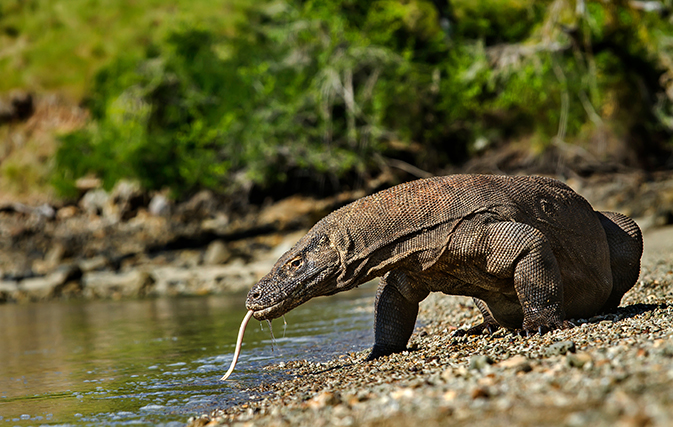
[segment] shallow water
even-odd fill
[[[373,343],[373,290],[370,286],[331,297],[318,298],[290,312],[286,317],[288,324],[283,338],[283,319],[273,321],[275,346],[266,324],[251,321],[246,332],[241,358],[229,381],[218,381],[229,367],[239,325],[245,313],[243,296],[160,299],[124,301],[58,302],[0,306],[0,425],[87,424],[106,425],[181,425],[188,417],[231,405],[251,397],[245,389],[282,378],[284,372],[263,370],[269,364],[298,359],[325,360],[335,355],[365,349]]]

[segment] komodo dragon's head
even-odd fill
[[[316,296],[333,294],[345,289],[337,286],[338,273],[341,267],[339,254],[322,229],[322,225],[316,225],[291,249],[282,256],[276,263],[269,274],[264,277],[249,291],[246,302],[247,313],[241,324],[231,365],[229,369],[220,380],[225,380],[232,374],[241,351],[243,336],[248,322],[252,316],[259,320],[270,320],[281,316],[301,304]]]
[[[248,293],[246,303],[246,309],[253,311],[253,315],[257,320],[273,319],[281,316],[296,307],[314,297],[333,294],[340,291],[337,286],[337,274],[340,268],[339,254],[330,241],[327,235],[314,229],[310,231],[290,250],[280,257],[270,272],[257,283]]]

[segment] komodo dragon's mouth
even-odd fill
[[[285,299],[265,308],[261,308],[253,306],[247,306],[248,309],[253,311],[253,317],[257,320],[271,320],[282,316],[304,302],[306,301],[302,299],[290,300],[292,299]],[[311,298],[306,298],[307,300]]]
[[[257,320],[271,320],[281,316],[283,314],[274,315],[274,311],[278,311],[284,303],[283,301],[275,304],[269,307],[262,309],[257,310],[253,310],[253,317]]]

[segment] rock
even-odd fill
[[[143,194],[141,185],[137,181],[119,180],[115,185],[111,193],[111,196],[115,203],[120,204],[125,203],[129,203],[133,199],[139,197]]]
[[[6,302],[10,300],[18,300],[17,295],[19,291],[18,282],[14,280],[0,280],[0,302],[2,303]]]
[[[408,399],[413,397],[414,395],[414,391],[413,389],[408,387],[403,387],[405,388],[401,388],[394,390],[390,393],[390,397],[391,397],[395,400],[406,398]]]
[[[454,378],[454,372],[453,368],[450,367],[442,371],[441,375],[440,373],[440,378],[446,382],[448,382]]]
[[[546,357],[550,357],[558,355],[564,355],[569,352],[574,353],[576,350],[575,342],[571,341],[563,341],[552,344],[548,346],[545,352]]]
[[[202,259],[202,253],[197,250],[193,250],[185,249],[180,251],[174,263],[175,267],[190,269],[196,268],[201,265]]]
[[[111,298],[130,297],[142,296],[148,293],[154,283],[153,278],[146,272],[135,270],[122,273],[104,272],[87,272],[82,276],[83,294],[88,297]]]
[[[216,240],[211,242],[205,252],[203,259],[203,263],[206,265],[212,265],[223,264],[231,258],[231,254],[226,245],[220,240]]]
[[[86,176],[88,177],[83,177],[76,180],[75,185],[77,189],[83,192],[87,192],[91,190],[97,189],[101,187],[102,183],[100,179],[96,177]]]
[[[51,265],[55,266],[60,263],[64,256],[66,251],[65,247],[59,243],[55,243],[49,251],[45,254],[44,261]]]
[[[657,347],[657,353],[661,356],[671,358],[673,358],[673,343],[668,343],[670,344],[666,344],[662,347]]]
[[[202,230],[206,232],[219,233],[221,234],[226,233],[231,222],[229,216],[221,212],[216,212],[214,218],[206,218],[201,222],[201,226]]]
[[[42,300],[50,297],[57,296],[60,292],[59,288],[65,286],[68,281],[78,279],[82,272],[75,266],[62,266],[56,271],[46,276],[29,278],[23,280],[19,282],[19,290],[32,300]]]
[[[142,205],[144,195],[142,188],[138,182],[125,180],[120,180],[115,186],[111,192],[110,197],[104,207],[103,212],[106,219],[113,223],[127,220],[133,217],[138,207]]]
[[[148,206],[148,210],[150,214],[157,216],[161,216],[166,217],[170,216],[171,210],[171,206],[169,201],[167,197],[160,193],[156,193],[151,199]]]
[[[202,190],[195,195],[187,202],[182,205],[178,210],[181,215],[191,220],[198,219],[209,218],[213,217],[216,210],[217,202],[213,193],[207,190]]]
[[[306,406],[313,409],[318,409],[323,408],[327,406],[334,406],[340,403],[341,399],[338,395],[332,392],[327,391],[323,391],[315,396],[313,398],[306,402]]]
[[[487,366],[495,362],[488,356],[484,355],[475,355],[470,358],[469,365],[469,369],[476,370],[482,370]]]
[[[245,265],[242,261],[238,260],[222,266],[199,267],[195,269],[199,272],[198,276],[206,288],[211,288],[220,293],[224,292],[229,293],[245,291],[252,287],[257,281],[259,277],[255,272],[252,265]]]
[[[151,295],[158,296],[189,294],[195,293],[188,291],[194,287],[193,282],[194,282],[192,270],[170,266],[165,266],[153,268],[150,273],[155,283],[150,293]]]
[[[472,399],[485,398],[489,398],[491,395],[487,387],[477,387],[472,390],[470,394],[472,398]]]
[[[258,277],[252,269],[250,264],[246,265],[240,259],[226,265],[218,266],[203,266],[192,268],[182,268],[171,266],[155,267],[150,273],[155,281],[155,285],[151,291],[152,295],[200,295],[214,293],[227,293],[238,292],[248,289],[257,282]]]
[[[587,363],[592,361],[592,357],[587,353],[579,353],[575,354],[569,353],[566,356],[566,362],[567,366],[572,367],[579,368],[583,368]]]
[[[56,211],[53,207],[48,204],[44,203],[34,208],[33,211],[36,214],[48,219],[53,219],[56,215]]]
[[[213,420],[208,416],[204,414],[199,417],[190,417],[188,421],[189,425],[193,427],[204,427],[210,424]]]
[[[443,400],[447,402],[450,402],[455,400],[458,395],[458,393],[454,390],[447,390],[442,396]]]
[[[109,196],[105,190],[101,189],[95,189],[87,192],[81,199],[79,203],[79,207],[85,212],[90,215],[94,215],[98,216],[102,214],[105,207],[108,204]]]
[[[66,206],[57,210],[56,214],[56,218],[59,220],[64,220],[75,217],[76,216],[78,212],[78,208],[75,206],[70,205],[72,206]]]
[[[10,211],[12,211],[23,214],[31,214],[33,209],[31,207],[19,202],[13,202],[15,203],[10,203],[6,206],[3,207],[3,210]]]
[[[258,222],[260,225],[273,226],[279,230],[284,230],[295,224],[299,221],[306,215],[319,209],[324,206],[324,202],[319,201],[314,199],[295,195],[288,197],[273,204],[263,209],[258,216]]]
[[[62,260],[65,254],[66,250],[64,246],[59,243],[55,243],[50,249],[44,256],[43,260],[37,260],[33,262],[33,271],[39,274],[45,274],[55,269],[59,264]]]
[[[49,219],[54,219],[56,212],[53,207],[46,203],[38,206],[34,207],[21,203],[17,202],[13,202],[0,207],[0,210],[5,211],[13,212],[30,215],[34,215],[38,217]]]
[[[78,263],[80,269],[84,272],[88,272],[102,269],[108,266],[109,262],[107,258],[103,256],[98,256],[80,261]]]
[[[497,365],[507,369],[513,369],[517,372],[528,372],[532,371],[532,367],[529,361],[525,356],[521,355],[516,355],[508,359],[501,361]]]

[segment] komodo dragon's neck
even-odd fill
[[[433,263],[443,250],[455,224],[472,210],[458,197],[453,197],[454,188],[438,178],[415,182],[392,188],[358,200],[334,212],[322,220],[315,228],[326,233],[339,254],[342,267],[338,280],[340,288],[351,288],[375,277],[380,276],[399,265],[412,255],[424,252],[419,260],[421,264],[418,268],[424,269]],[[438,233],[431,233],[436,228]]]

